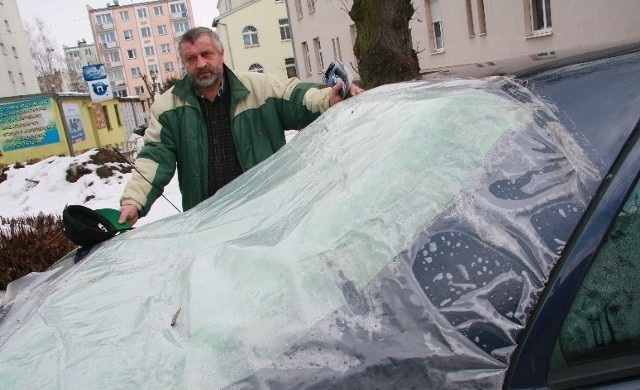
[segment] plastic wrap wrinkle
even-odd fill
[[[472,188],[487,194],[481,172],[507,173],[492,166],[494,161],[504,161],[503,150],[495,146],[499,138],[508,133],[509,156],[518,154],[524,133],[540,131],[533,124],[536,107],[504,93],[505,84],[525,95],[529,92],[504,79],[390,85],[371,90],[328,111],[277,153],[192,210],[134,230],[109,240],[66,274],[42,283],[42,288],[28,293],[37,314],[26,318],[11,336],[0,340],[0,388],[142,388],[219,388],[223,387],[322,388],[330,385],[365,386],[380,381],[371,372],[386,373],[388,382],[400,388],[422,378],[427,386],[451,387],[484,386],[499,384],[504,373],[507,345],[492,356],[465,336],[444,315],[463,303],[450,297],[442,308],[428,299],[412,273],[413,243],[445,209],[456,203],[475,231],[506,252],[522,253],[514,239],[494,227],[495,221],[481,221],[484,206],[492,215],[504,211],[489,200],[459,194]],[[520,324],[500,318],[481,295],[492,288],[469,281],[453,281],[451,287],[463,288],[468,309],[495,319],[508,342]],[[543,282],[546,270],[525,260],[526,276],[510,272],[503,277],[526,279],[533,273],[534,289]],[[0,333],[15,325],[19,302],[4,297],[3,305],[15,305],[1,318]],[[528,254],[535,259],[554,257],[548,249],[540,248]],[[515,228],[522,237],[537,238],[527,229]],[[522,211],[515,205],[512,216],[519,222]],[[527,167],[540,166],[534,155]],[[174,326],[169,325],[177,310],[181,310]]]

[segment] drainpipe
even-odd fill
[[[227,40],[227,50],[229,54],[230,62],[230,67],[231,69],[235,69],[233,58],[233,54],[230,43],[228,25],[219,21],[219,17],[214,18],[214,19],[212,23],[212,27],[217,29],[218,25],[221,25],[225,27],[226,33],[225,33]]]

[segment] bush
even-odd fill
[[[64,236],[62,218],[58,216],[41,214],[37,216],[27,216],[9,219],[0,217],[0,290],[5,290],[9,282],[26,275],[31,272],[41,272],[46,270],[62,257],[72,251],[76,246]]]

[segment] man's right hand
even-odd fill
[[[123,205],[120,209],[120,215],[118,221],[120,223],[129,222],[132,226],[136,223],[139,217],[138,211],[136,207],[132,205]]]

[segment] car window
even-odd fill
[[[617,217],[605,241],[599,250],[573,302],[564,323],[552,357],[549,379],[550,383],[558,382],[562,383],[567,377],[579,374],[578,368],[582,367],[582,372],[587,373],[608,366],[613,370],[620,370],[625,363],[624,357],[640,353],[640,184],[636,184]],[[614,359],[616,367],[611,365]]]

